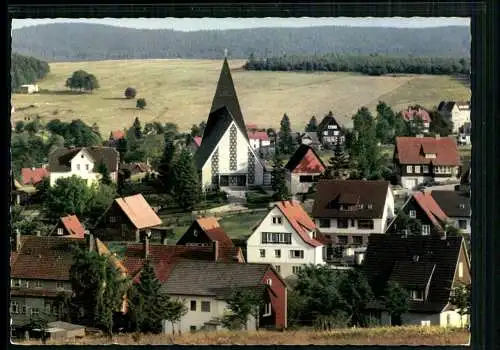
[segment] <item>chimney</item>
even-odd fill
[[[84,235],[86,247],[87,248],[89,252],[91,252],[95,251],[95,240],[93,234],[92,234],[87,230]]]
[[[41,237],[41,231],[40,230],[36,230],[38,231],[34,231],[36,232],[36,236],[39,237]]]
[[[214,261],[218,261],[219,253],[219,242],[214,240],[213,245]]]
[[[18,252],[21,248],[21,234],[19,229],[16,229],[15,231],[15,235],[12,249],[13,249],[14,252]]]

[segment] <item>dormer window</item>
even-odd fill
[[[459,203],[459,208],[462,209],[466,208],[465,207],[465,204],[461,203],[460,205]]]
[[[409,213],[409,217],[412,218],[416,218],[416,210],[410,210]]]
[[[364,204],[359,204],[358,207],[360,209],[364,209]]]
[[[415,301],[423,301],[424,297],[424,294],[422,290],[412,290],[411,293],[411,299]]]
[[[436,154],[434,153],[425,153],[425,158],[430,159],[434,159],[436,158]]]
[[[57,235],[63,235],[64,231],[63,232],[63,228],[58,228],[57,231]]]
[[[282,224],[282,217],[280,216],[273,216],[272,220],[273,224],[280,224],[278,225]]]
[[[373,209],[373,205],[370,203],[368,204],[367,205],[367,209]]]

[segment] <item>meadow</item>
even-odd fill
[[[215,90],[222,62],[218,60],[129,60],[51,63],[49,76],[39,82],[40,94],[13,94],[12,103],[17,111],[11,116],[14,121],[39,115],[45,121],[56,118],[66,121],[80,118],[90,125],[96,122],[105,138],[111,130],[127,128],[137,116],[143,123],[155,121],[177,123],[182,131],[206,120]],[[313,114],[320,120],[330,109],[346,126],[350,126],[351,116],[363,105],[373,110],[379,100],[383,100],[397,110],[405,109],[409,104],[420,104],[431,109],[442,100],[470,100],[470,90],[466,84],[449,76],[408,75],[386,76],[368,76],[350,73],[315,72],[311,73],[251,71],[241,70],[244,60],[231,60],[230,64],[245,122],[265,127],[277,128],[284,113],[289,115],[293,129],[302,130]],[[83,69],[97,77],[101,88],[91,93],[74,93],[65,88],[65,81],[75,70]],[[137,89],[137,98],[146,98],[147,106],[143,111],[135,108],[135,99],[128,100],[124,98],[124,90],[130,86]]]

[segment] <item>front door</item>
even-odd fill
[[[225,175],[220,175],[219,180],[219,186],[223,187],[225,186],[229,186],[229,176]]]
[[[238,175],[237,178],[237,186],[242,186],[242,187],[246,186],[246,175]]]

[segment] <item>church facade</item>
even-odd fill
[[[200,145],[195,154],[195,161],[201,176],[202,189],[206,190],[217,187],[221,188],[228,187],[241,187],[256,186],[265,184],[265,179],[269,178],[269,174],[265,175],[265,168],[258,156],[251,146],[235,89],[227,59],[225,58],[223,64],[212,105]]]

